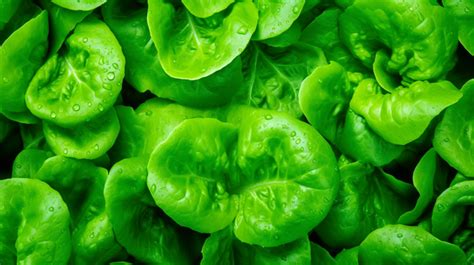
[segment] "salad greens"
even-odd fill
[[[179,264],[223,265],[298,264],[306,265],[419,264],[474,264],[474,2],[470,0],[283,0],[5,0],[0,2],[0,264]]]

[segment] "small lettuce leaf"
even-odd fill
[[[470,0],[443,0],[442,2],[444,7],[451,14],[455,17],[458,27],[458,36],[459,40],[464,47],[470,54],[474,56],[474,27],[472,26],[474,23],[474,2]]]
[[[432,219],[432,234],[437,237],[443,240],[447,240],[461,224],[464,218],[467,207],[474,205],[474,180],[465,180],[467,181],[462,181],[453,185],[444,191],[437,199],[433,208]]]
[[[102,115],[88,122],[83,123],[71,128],[64,128],[48,122],[43,122],[43,130],[46,140],[55,154],[80,159],[95,159],[105,154],[112,146],[119,133],[120,127],[119,121],[115,111],[113,108]]]
[[[73,31],[77,24],[81,22],[85,18],[93,11],[75,11],[68,9],[66,9],[54,4],[49,0],[39,0],[44,9],[48,11],[50,23],[51,30],[50,35],[50,41],[49,54],[54,54],[59,51],[63,43],[69,34]]]
[[[388,164],[400,157],[406,148],[401,145],[397,145],[390,143],[385,140],[372,130],[365,119],[350,109],[349,109],[346,114],[343,128],[338,133],[335,144],[342,153],[361,162],[369,163],[375,166],[383,166]]]
[[[310,24],[306,26],[301,35],[301,41],[321,48],[329,61],[334,61],[340,63],[349,72],[366,72],[367,70],[350,52],[343,43],[339,35],[339,18],[342,11],[336,8],[328,8],[318,15],[314,19]]]
[[[160,62],[165,72],[170,76],[175,78],[193,80],[208,76],[223,68],[234,60],[244,50],[257,26],[258,15],[256,7],[250,0],[240,1],[230,6],[226,10],[207,18],[199,18],[192,15],[182,6],[175,6],[167,0],[149,1],[147,20],[150,30],[151,37],[157,49]]]
[[[29,85],[26,95],[26,103],[31,112],[37,117],[63,127],[71,127],[94,118],[99,115],[105,110],[109,110],[115,102],[122,88],[122,81],[124,76],[125,60],[119,43],[106,24],[95,18],[89,17],[76,27],[72,35],[68,37],[63,50],[49,58],[46,62],[36,73]]]
[[[374,60],[373,69],[374,75],[379,85],[384,89],[389,92],[393,92],[399,85],[400,87],[401,80],[399,80],[393,75],[387,72],[385,67],[389,62],[390,58],[384,50],[379,50],[376,54]]]
[[[299,43],[283,48],[273,48],[262,44],[252,43],[242,55],[244,67],[244,84],[238,92],[234,99],[235,103],[248,105],[260,108],[275,110],[287,113],[299,119],[302,115],[298,102],[298,97],[300,86],[304,78],[308,76],[318,66],[326,64],[326,60],[322,51],[317,47],[303,43]]]
[[[71,253],[70,218],[68,207],[61,197],[59,193],[44,182],[36,179],[22,179],[17,178],[0,180],[0,225],[0,255],[2,263],[9,264],[23,263],[24,264],[67,264]]]
[[[463,96],[458,102],[447,109],[440,123],[437,125],[433,139],[433,146],[440,156],[449,164],[467,177],[474,177],[474,114],[473,110],[474,94],[474,80],[470,80],[461,89]]]
[[[45,161],[53,155],[52,153],[47,151],[36,149],[23,149],[17,156],[14,161],[13,165],[12,174],[12,178],[31,178],[36,175],[38,171],[42,166]]]
[[[382,94],[375,80],[371,79],[364,79],[356,89],[350,104],[352,110],[366,119],[370,127],[385,140],[393,144],[404,145],[413,141],[420,137],[428,127],[432,119],[436,117],[442,110],[455,103],[462,97],[462,93],[448,81],[441,81],[434,83],[429,83],[425,81],[418,81],[412,84],[407,88],[402,87],[396,90],[391,94]]]
[[[329,65],[318,67],[307,77],[302,81],[299,93],[299,103],[302,110],[308,120],[314,128],[318,130],[325,138],[334,143],[336,138],[337,132],[344,122],[344,117],[348,108],[348,104],[352,96],[353,92],[349,84],[345,69],[338,62],[331,62]]]
[[[447,242],[441,241],[420,227],[415,227],[400,225],[389,225],[371,232],[364,241],[360,244],[358,259],[360,264],[382,264],[405,265],[409,264],[413,265],[420,264],[430,265],[443,264],[462,265],[466,264],[466,257],[462,250],[457,246]]]
[[[25,104],[25,95],[30,81],[45,59],[48,45],[48,13],[43,11],[28,21],[10,35],[0,47],[0,87],[0,113],[2,113],[10,119],[24,123],[36,123],[37,121],[30,113]]]
[[[105,263],[118,254],[122,248],[115,240],[115,238],[110,221],[105,212],[105,205],[103,191],[107,173],[106,169],[95,166],[92,162],[84,160],[80,160],[59,156],[55,156],[45,160],[43,164],[36,173],[31,178],[38,179],[45,182],[60,193],[68,207],[71,217],[71,222],[74,229],[72,232],[72,250],[71,261],[76,264]]]
[[[332,247],[345,247],[345,248],[357,246],[370,232],[387,224],[392,224],[396,223],[400,215],[405,212],[410,208],[410,198],[413,193],[413,189],[411,185],[401,181],[377,168],[358,162],[346,163],[340,166],[341,182],[337,197],[335,203],[323,221],[316,229],[319,236],[325,243]]]
[[[132,255],[139,261],[151,264],[191,264],[187,254],[183,238],[180,236],[178,226],[170,221],[154,203],[146,184],[147,174],[146,166],[147,160],[140,158],[129,158],[116,163],[112,168],[105,184],[104,194],[106,210],[112,224],[117,241]]]
[[[341,37],[343,41],[355,56],[359,59],[368,67],[372,67],[377,52],[381,50],[387,50],[390,58],[387,63],[385,71],[394,75],[407,82],[414,80],[435,80],[443,77],[454,65],[454,55],[457,45],[456,24],[452,22],[452,18],[444,8],[424,0],[416,0],[400,1],[396,0],[382,1],[358,0],[348,7],[340,17]]]
[[[447,171],[442,167],[442,163],[440,159],[437,155],[434,149],[429,149],[422,157],[416,166],[413,173],[413,184],[419,194],[415,207],[409,211],[400,216],[397,223],[404,224],[414,224],[422,216],[425,211],[434,200],[436,196],[440,194],[439,190],[444,189],[447,185]]]

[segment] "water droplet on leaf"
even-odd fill
[[[237,33],[243,35],[248,33],[248,27],[245,26],[241,26],[237,31]]]
[[[107,79],[111,81],[115,79],[115,74],[113,72],[109,72],[107,75]]]

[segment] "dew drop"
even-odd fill
[[[464,10],[465,13],[470,13],[470,8],[468,7],[467,6]]]
[[[84,42],[82,43],[87,43],[88,42],[88,38],[86,37],[85,38],[84,37],[82,41]]]
[[[3,77],[2,80],[4,83],[8,83],[9,81],[10,80],[6,77]]]
[[[156,191],[156,186],[154,183],[151,187],[150,191],[153,193]]]
[[[94,238],[95,236],[94,232],[92,232],[89,236],[90,238]]]
[[[90,107],[92,106],[92,103],[90,102],[89,101],[87,105]]]
[[[57,114],[54,112],[51,112],[50,116],[53,120],[54,119],[57,117]]]
[[[302,143],[301,142],[301,139],[299,138],[297,139],[296,139],[295,143],[298,144]]]
[[[68,149],[66,147],[63,151],[63,152],[65,155],[68,154]]]
[[[120,66],[116,63],[114,63],[112,64],[113,68],[118,69],[119,67]]]
[[[80,105],[78,104],[74,104],[72,108],[74,111],[79,111],[80,109]]]
[[[111,88],[109,84],[105,83],[104,83],[102,87],[104,88],[102,89],[108,90],[112,89]]]
[[[98,105],[98,109],[101,113],[104,109],[104,108],[102,104],[100,104]]]
[[[51,212],[55,211],[54,210],[54,207],[50,207],[47,209]]]
[[[241,26],[237,31],[237,33],[243,35],[248,33],[248,27],[245,26]]]
[[[105,63],[105,58],[104,57],[100,57],[99,60],[99,64],[102,65]]]
[[[107,75],[107,79],[111,81],[115,79],[115,74],[113,72],[109,72]]]
[[[296,136],[296,132],[294,131],[293,130],[290,134],[291,137],[295,137]]]
[[[146,114],[146,116],[151,116],[152,115],[152,111],[148,111],[144,114]]]
[[[403,236],[403,234],[402,233],[398,233],[397,236],[398,238],[402,238]]]
[[[278,235],[274,235],[274,239],[277,240],[279,240],[279,236]]]
[[[99,145],[97,144],[95,144],[94,147],[95,150],[99,150]]]
[[[294,6],[292,10],[292,11],[294,14],[298,14],[299,10],[300,10],[299,7],[295,6]]]
[[[449,138],[445,138],[444,137],[443,142],[448,143],[450,141]]]
[[[38,110],[42,109],[43,105],[39,104],[38,106],[37,104],[37,108]]]
[[[273,118],[272,115],[268,114],[266,115],[265,116],[266,121],[267,120],[271,120]]]
[[[445,206],[441,204],[440,203],[437,207],[439,211],[444,211],[445,207]]]

